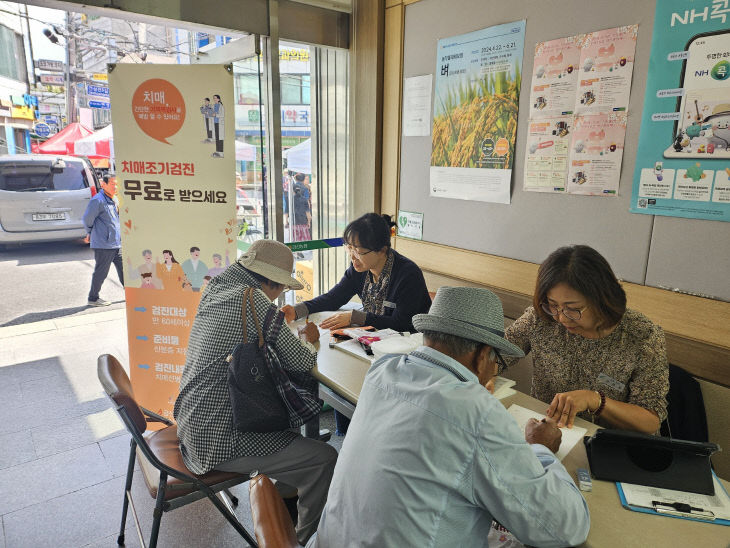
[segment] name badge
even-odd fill
[[[603,385],[618,392],[623,392],[625,388],[625,384],[620,382],[604,373],[598,374],[597,381],[598,383]]]
[[[391,308],[396,308],[396,303],[391,302],[387,301],[384,301],[383,304],[384,307]]]

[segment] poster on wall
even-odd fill
[[[544,42],[536,43],[532,77],[529,128],[525,156],[523,187],[524,191],[610,196],[617,196],[629,98],[633,71],[638,25],[629,25]]]
[[[181,65],[118,64],[110,67],[108,78],[111,94],[125,276],[125,291],[131,380],[140,403],[170,419],[185,361],[188,337],[202,291],[212,277],[221,273],[236,257],[235,175],[233,84],[231,73],[222,65]]]
[[[625,112],[611,112],[599,114],[581,115],[575,117],[571,145],[571,156],[567,189],[569,193],[591,195],[617,195],[619,186],[620,171],[623,153],[627,117]]]
[[[574,110],[576,114],[602,113],[614,111],[624,111],[628,109],[629,99],[634,63],[634,57],[639,25],[630,25],[585,34],[581,39],[581,51],[579,65],[578,89]]]
[[[543,118],[533,119],[529,121],[523,185],[524,190],[543,192],[565,192],[573,124],[573,119],[572,115]]]
[[[510,204],[510,186],[513,163],[524,43],[525,21],[523,20],[439,40],[437,48],[436,82],[433,103],[432,149],[430,167],[430,196]]]
[[[530,100],[530,119],[560,115],[572,114],[576,99],[576,88],[578,79],[578,65],[581,54],[581,40],[584,35],[578,35],[544,42],[536,43],[535,50]]]
[[[633,191],[630,212],[637,213],[714,220],[730,221],[730,4],[725,0],[666,0],[657,2],[647,85],[633,184]]]

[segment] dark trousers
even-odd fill
[[[114,263],[120,282],[124,287],[123,276],[123,266],[121,249],[102,249],[94,248],[95,260],[95,268],[92,276],[91,287],[88,298],[89,302],[98,300],[101,287],[108,274],[111,264]]]
[[[212,137],[212,131],[210,125],[210,118],[206,117],[205,118],[205,125],[207,137],[209,139],[213,138]]]
[[[336,435],[340,436],[344,436],[347,432],[349,425],[351,421],[347,416],[341,413],[334,409],[334,415],[336,423]]]
[[[216,152],[223,152],[223,141],[222,137],[219,132],[219,123],[215,121],[214,126],[215,134],[216,148]]]

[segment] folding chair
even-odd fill
[[[249,493],[249,498],[255,534],[260,548],[301,548],[296,536],[293,522],[282,498],[271,480],[265,475],[255,471],[250,474]]]
[[[177,426],[167,419],[138,405],[135,399],[129,378],[118,360],[107,353],[98,357],[98,377],[105,391],[114,404],[118,413],[132,437],[126,481],[120,532],[117,543],[123,546],[127,509],[131,508],[141,545],[145,546],[138,517],[132,499],[131,490],[136,457],[139,457],[140,467],[151,496],[156,499],[153,523],[149,543],[150,548],[156,547],[162,514],[203,498],[207,497],[246,541],[250,546],[257,547],[256,542],[235,516],[232,509],[239,502],[227,489],[248,480],[248,476],[242,474],[214,471],[201,475],[195,475],[184,465],[177,435]],[[148,422],[161,422],[166,426],[160,430],[146,432]]]

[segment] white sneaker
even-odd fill
[[[87,306],[100,307],[104,307],[113,304],[109,301],[104,300],[100,298],[95,301],[89,300],[87,304],[89,305]]]
[[[211,154],[212,157],[217,158],[223,158],[224,156],[225,155],[221,152],[215,152]]]

